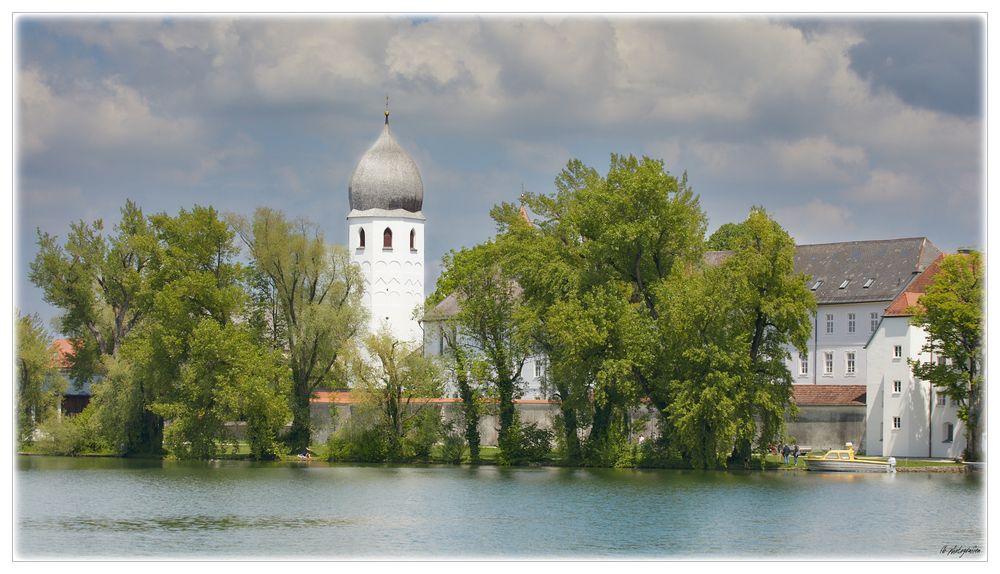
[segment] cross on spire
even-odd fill
[[[385,119],[385,124],[388,125],[390,112],[389,111],[389,97],[390,96],[386,95],[385,100],[385,113],[384,111]]]

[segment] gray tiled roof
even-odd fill
[[[458,299],[456,294],[452,293],[425,314],[423,321],[436,321],[446,319],[453,316],[458,313],[459,309]]]
[[[819,304],[891,301],[921,272],[937,258],[942,252],[925,237],[910,238],[806,245],[798,245],[795,257],[795,269],[810,276],[809,287],[822,279],[822,284],[813,291]],[[874,280],[867,289],[863,286],[870,279]],[[849,282],[845,288],[839,288],[845,280]]]

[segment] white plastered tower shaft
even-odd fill
[[[352,176],[349,192],[351,210],[348,216],[348,244],[352,261],[360,267],[364,281],[363,302],[369,312],[369,330],[374,333],[386,327],[396,339],[413,343],[422,342],[422,331],[413,313],[424,303],[424,285],[425,219],[422,213],[423,185],[417,165],[396,142],[390,131],[387,107],[382,134],[361,159]]]

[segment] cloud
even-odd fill
[[[915,18],[904,20],[876,20],[864,23],[865,39],[848,50],[851,69],[872,83],[876,88],[890,92],[909,104],[929,109],[967,117],[981,115],[983,79],[981,73],[985,22],[980,16],[942,19]]]
[[[880,169],[876,169],[871,172],[867,181],[850,189],[849,193],[855,200],[866,203],[879,202],[895,202],[901,207],[922,198],[927,195],[929,191],[923,182],[910,175]]]
[[[852,211],[847,208],[829,203],[819,199],[815,199],[805,204],[784,207],[774,210],[774,217],[792,236],[800,244],[806,244],[849,240],[856,227]]]

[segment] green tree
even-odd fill
[[[22,315],[18,313],[17,319],[16,342],[17,423],[19,445],[31,444],[33,434],[39,423],[54,414],[63,393],[66,389],[67,384],[58,367],[58,353],[52,348],[52,340],[36,314]]]
[[[191,210],[182,210],[174,217],[162,213],[150,217],[150,226],[157,242],[148,266],[147,282],[151,300],[142,323],[135,328],[122,347],[121,356],[106,361],[107,378],[95,390],[95,413],[111,444],[123,454],[161,454],[163,444],[164,415],[177,416],[176,404],[185,403],[195,406],[202,397],[184,395],[195,388],[183,383],[197,349],[194,345],[196,332],[208,321],[224,327],[243,315],[246,299],[243,282],[245,269],[233,260],[238,252],[233,243],[234,234],[213,208],[196,206]],[[191,425],[185,422],[172,432],[176,436],[186,431]],[[202,456],[207,450],[197,447],[191,456]],[[218,364],[216,368],[225,369],[226,365]]]
[[[946,255],[940,262],[940,270],[919,300],[919,304],[911,308],[911,323],[925,330],[928,339],[922,350],[934,357],[943,357],[946,362],[909,360],[915,377],[928,381],[936,387],[939,393],[957,402],[959,406],[958,417],[965,425],[966,448],[964,458],[970,461],[980,461],[982,456],[980,437],[984,403],[983,398],[985,379],[983,375],[983,288],[984,270],[981,253],[974,252]]]
[[[416,457],[425,458],[440,432],[440,413],[435,405],[426,400],[441,396],[443,387],[440,370],[433,360],[422,355],[419,347],[394,339],[386,330],[364,337],[364,350],[353,358],[351,368],[355,394],[362,402],[373,406],[380,416],[378,424],[385,432],[388,442],[386,455],[391,460]]]
[[[190,336],[190,352],[181,367],[176,387],[168,397],[153,404],[152,410],[171,422],[164,432],[164,443],[172,453],[180,458],[211,458],[217,455],[222,444],[228,443],[236,447],[236,438],[226,426],[229,421],[244,421],[252,458],[259,459],[273,459],[279,452],[278,443],[279,433],[290,418],[288,403],[289,381],[288,373],[277,353],[261,349],[248,330],[229,323],[223,324],[210,319],[198,322]]]
[[[575,424],[590,424],[587,448],[591,458],[605,459],[611,437],[628,437],[629,410],[646,401],[665,414],[670,405],[671,349],[661,343],[671,335],[660,331],[660,297],[663,283],[676,280],[683,270],[699,263],[704,246],[705,217],[684,176],[679,179],[667,173],[661,161],[613,154],[606,176],[574,159],[556,179],[556,195],[525,194],[523,201],[537,217],[535,226],[525,224],[513,205],[502,205],[494,210],[518,282],[523,288],[527,304],[539,321],[534,332],[537,344],[549,355],[552,382],[563,404],[564,439],[570,454],[575,450]],[[585,404],[589,412],[576,410]]]
[[[135,203],[128,201],[121,211],[121,218],[111,235],[105,235],[103,222],[98,220],[90,224],[81,221],[73,224],[64,246],[55,237],[38,230],[38,251],[31,265],[30,280],[44,292],[44,300],[63,311],[59,319],[59,330],[73,342],[74,352],[69,358],[71,377],[77,381],[85,381],[102,372],[102,358],[116,355],[127,336],[144,318],[152,301],[149,286],[149,266],[156,253],[156,240],[146,218]]]
[[[487,242],[473,248],[447,254],[443,262],[444,269],[438,282],[437,290],[439,299],[455,293],[460,308],[449,324],[456,329],[448,333],[468,367],[471,379],[485,383],[489,395],[497,400],[498,416],[498,442],[501,463],[509,460],[520,447],[514,432],[517,416],[513,401],[521,396],[523,384],[520,373],[526,360],[534,351],[530,337],[532,317],[522,305],[521,289],[504,269],[502,248],[495,242]]]
[[[482,395],[480,386],[475,378],[465,346],[460,344],[458,336],[459,330],[454,317],[434,318],[438,323],[445,351],[446,368],[458,389],[459,397],[462,401],[461,408],[464,440],[470,450],[470,462],[478,465],[481,461],[480,453],[481,441],[479,426],[481,417],[480,410]]]
[[[668,292],[659,299],[665,303],[661,316],[667,321],[662,331],[674,333],[671,345],[678,357],[672,370],[677,374],[671,385],[676,399],[669,416],[678,444],[694,467],[724,466],[728,458],[747,465],[753,452],[764,453],[768,444],[783,435],[784,414],[791,406],[792,377],[786,366],[788,345],[803,350],[811,332],[810,319],[816,304],[806,286],[806,277],[794,271],[795,244],[789,235],[760,208],[753,208],[746,221],[731,227],[727,247],[735,253],[718,266],[705,266],[682,280],[665,286]]]
[[[365,320],[361,299],[363,284],[359,271],[350,264],[348,252],[343,247],[326,245],[317,227],[305,220],[290,221],[280,212],[265,208],[258,208],[251,222],[235,217],[230,218],[250,253],[254,268],[269,278],[271,285],[259,291],[265,293],[264,302],[273,297],[281,314],[280,319],[272,315],[268,320],[273,328],[274,337],[281,339],[281,348],[286,354],[292,375],[292,426],[287,441],[290,448],[297,451],[308,448],[311,436],[310,415],[310,400],[316,389],[338,379],[337,365],[351,341],[361,330]]]

